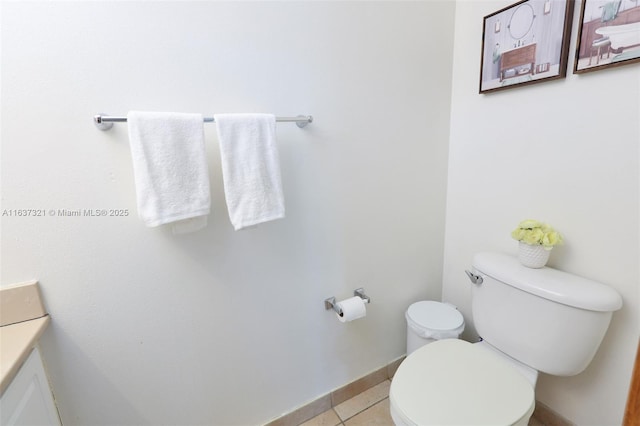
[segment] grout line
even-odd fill
[[[337,412],[333,406],[331,409],[339,420],[341,422],[336,426],[344,426],[343,420],[342,419]]]
[[[341,422],[335,426],[344,426],[344,422],[367,409],[365,409],[351,416],[344,421],[335,409],[336,406],[351,399],[364,392],[386,381],[391,382],[394,374],[400,364],[406,357],[404,354],[388,363],[387,365],[379,368],[354,381],[340,387],[317,399],[297,408],[290,412],[284,414],[277,418],[273,419],[263,426],[275,426],[284,425],[294,419],[296,414],[310,407],[328,397],[330,407]],[[368,388],[363,390],[357,394],[350,397],[335,404],[335,394],[342,394],[344,397],[344,391],[350,392],[348,388],[362,381],[368,381],[375,384],[369,384]],[[321,412],[297,424],[301,424],[321,414]],[[367,408],[372,407],[389,396],[375,402]],[[378,381],[374,378],[377,376],[385,376],[382,380]]]
[[[386,397],[374,402],[370,405],[360,411],[356,413],[344,420],[341,419],[339,415],[338,417],[344,422],[347,421],[366,411],[371,408],[372,408],[387,399],[388,399],[388,396]]]
[[[335,426],[344,426],[344,422],[334,408],[333,406],[331,409],[339,420],[339,423]]]

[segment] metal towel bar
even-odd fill
[[[94,115],[94,123],[97,128],[104,131],[110,129],[113,125],[113,123],[120,122],[127,122],[127,117],[119,116],[112,116],[101,114]],[[313,117],[310,115],[299,115],[295,117],[276,117],[276,122],[295,122],[299,128],[303,128],[308,124],[313,122]],[[204,122],[214,122],[214,117],[204,117]]]

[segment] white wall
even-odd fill
[[[2,2],[2,209],[130,209],[126,217],[2,217],[2,285],[39,278],[53,323],[41,343],[64,424],[255,424],[267,421],[387,363],[405,352],[405,308],[420,298],[439,299],[441,290],[454,2],[60,2]],[[223,194],[218,146],[214,126],[205,127],[214,206],[206,231],[175,237],[166,229],[146,229],[136,216],[134,188],[126,124],[116,124],[110,132],[97,131],[91,120],[96,112],[124,115],[131,109],[194,112],[271,112],[281,115],[313,114],[315,122],[302,131],[292,124],[277,125],[287,212],[286,219],[235,233],[228,220]],[[367,318],[342,326],[322,305],[327,296],[348,297],[361,285],[372,299]]]
[[[537,388],[537,398],[578,425],[621,425],[633,360],[639,336],[639,208],[640,76],[638,64],[576,76],[572,74],[573,60],[569,60],[569,74],[566,79],[511,89],[487,95],[478,95],[479,46],[481,41],[483,17],[510,4],[506,1],[458,1],[456,9],[456,19],[445,246],[443,298],[460,306],[467,320],[471,323],[469,283],[463,272],[469,265],[475,252],[483,249],[516,254],[516,242],[510,239],[510,233],[521,219],[534,218],[549,222],[565,236],[566,244],[551,253],[551,266],[609,284],[620,292],[624,299],[624,309],[615,313],[608,333],[592,364],[580,375],[568,378],[541,376]],[[570,57],[574,56],[580,5],[578,1],[575,12]],[[471,326],[466,337],[473,338],[474,332]]]

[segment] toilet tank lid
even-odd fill
[[[473,261],[473,266],[476,271],[521,290],[549,300],[582,309],[607,312],[616,311],[622,307],[622,298],[616,290],[604,284],[548,267],[537,269],[529,268],[522,265],[516,257],[499,253],[482,252],[475,255]]]

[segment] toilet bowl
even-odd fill
[[[534,387],[528,379],[504,360],[476,344],[456,339],[447,339],[434,342],[417,350],[403,361],[394,376],[389,393],[390,408],[392,419],[397,426],[456,425],[527,425],[535,407]]]

